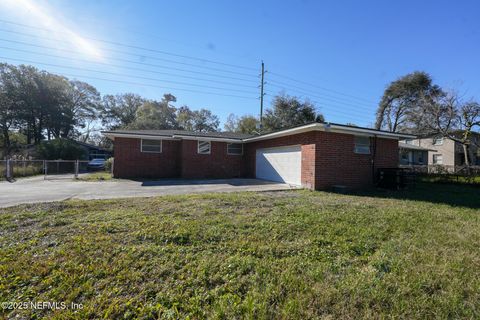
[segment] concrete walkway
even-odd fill
[[[51,180],[44,180],[43,176],[20,179],[15,182],[0,182],[0,207],[6,207],[26,203],[34,203],[58,201],[69,199],[104,199],[138,197],[148,197],[166,195],[220,192],[263,191],[287,190],[293,188],[287,184],[253,179],[229,179],[207,180],[181,180],[183,179],[150,181],[117,180],[105,181],[75,181],[70,178]]]

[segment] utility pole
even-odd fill
[[[261,68],[261,80],[260,89],[261,93],[260,98],[260,132],[262,131],[263,127],[263,111],[264,93],[264,83],[265,85],[264,78],[265,71],[264,68],[264,63],[262,59]]]

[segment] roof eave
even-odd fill
[[[226,142],[233,143],[243,143],[242,139],[228,138],[224,138],[204,136],[178,135],[180,134],[166,135],[158,135],[152,134],[116,132],[103,131],[101,133],[111,140],[115,140],[116,137],[123,138],[145,139],[158,140],[192,140],[199,141],[197,140],[206,141]]]
[[[297,134],[306,132],[311,131],[316,131],[335,132],[339,133],[361,135],[373,137],[377,137],[393,139],[411,139],[417,137],[413,135],[394,133],[364,128],[344,126],[334,124],[324,123],[313,123],[304,126],[288,129],[259,136],[245,139],[242,141],[247,142],[251,142],[275,138]]]
[[[242,143],[243,141],[242,139],[228,138],[211,137],[207,136],[199,136],[183,135],[179,135],[177,134],[172,136],[175,138],[187,140],[206,141],[224,142],[237,143]]]
[[[114,141],[116,137],[123,138],[145,139],[158,140],[179,140],[177,139],[176,139],[172,136],[162,135],[142,134],[125,133],[113,132],[100,132],[108,138]]]

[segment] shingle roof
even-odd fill
[[[349,133],[350,134],[358,133],[363,134],[376,134],[383,136],[393,137],[406,139],[409,138],[416,138],[412,135],[402,134],[362,127],[361,127],[325,122],[312,122],[288,128],[284,128],[276,131],[263,133],[264,134],[256,135],[230,132],[197,132],[182,130],[125,130],[103,131],[101,132],[108,136],[122,135],[149,136],[153,136],[177,138],[182,138],[182,136],[190,136],[193,138],[206,138],[230,140],[237,140],[246,142],[250,142],[256,140],[268,139],[274,136],[293,134],[293,132],[296,132],[307,129],[315,130],[321,127],[325,130],[335,130]]]
[[[149,135],[160,136],[171,137],[175,135],[184,136],[189,136],[211,138],[238,139],[239,140],[251,137],[255,135],[239,133],[231,132],[197,132],[185,130],[115,130],[113,131],[105,131],[104,133],[128,134],[143,135]]]

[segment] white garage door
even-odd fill
[[[260,179],[282,182],[295,185],[301,185],[301,146],[288,146],[286,147],[271,148],[265,149],[260,149],[256,151],[256,177]]]

